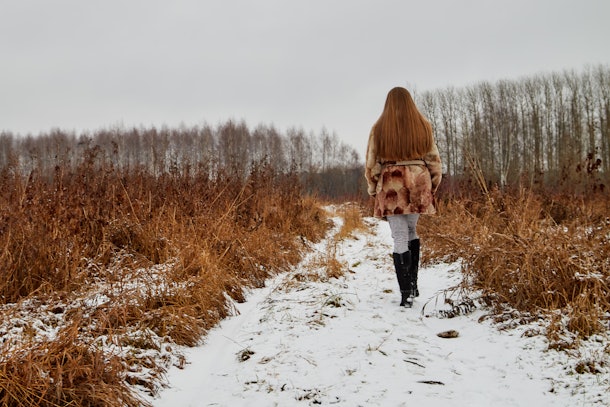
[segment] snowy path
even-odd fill
[[[520,329],[501,332],[486,322],[477,322],[483,311],[449,319],[424,316],[436,308],[443,308],[442,300],[434,301],[435,295],[455,284],[460,277],[458,264],[442,264],[420,270],[420,295],[413,309],[399,308],[396,278],[391,265],[391,238],[387,223],[368,219],[375,234],[363,234],[339,244],[336,257],[348,264],[351,271],[341,278],[324,282],[298,281],[294,276],[299,270],[271,279],[266,288],[251,292],[246,303],[236,305],[240,315],[228,319],[208,334],[204,345],[184,352],[189,363],[182,371],[174,367],[169,373],[170,388],[164,390],[153,402],[156,407],[195,406],[297,406],[317,405],[362,406],[441,406],[448,402],[461,406],[566,406],[591,405],[592,400],[610,400],[597,389],[582,385],[582,392],[573,395],[559,389],[566,386],[560,377],[562,369],[556,357],[544,352],[544,337],[523,338]],[[459,338],[443,339],[436,334],[453,329],[459,332]],[[320,252],[325,250],[326,241],[315,246]]]

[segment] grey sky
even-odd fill
[[[371,126],[381,111],[387,90],[396,85],[419,91],[470,85],[483,80],[514,79],[533,74],[610,63],[610,0],[308,0],[304,1],[282,0],[109,0],[99,1],[65,0],[0,0],[0,129],[22,134],[34,134],[57,127],[68,130],[94,130],[119,124],[126,126],[199,125],[205,122],[213,125],[231,118],[246,121],[251,128],[261,123],[275,125],[281,132],[292,126],[317,133],[324,127],[362,152]]]

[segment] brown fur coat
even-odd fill
[[[365,166],[365,177],[367,181],[369,195],[375,197],[374,217],[383,218],[389,215],[414,213],[427,214],[437,213],[434,202],[434,195],[440,183],[442,176],[442,168],[438,147],[434,144],[432,150],[422,158],[423,162],[418,165],[396,165],[385,163],[377,157],[373,135],[372,130],[368,142]]]

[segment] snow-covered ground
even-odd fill
[[[366,218],[372,233],[363,232],[337,245],[337,258],[350,268],[341,279],[299,279],[311,257],[293,271],[270,280],[265,288],[250,292],[246,303],[235,305],[239,315],[226,319],[208,334],[202,346],[183,350],[188,363],[183,369],[171,368],[167,377],[170,386],[154,399],[149,399],[156,407],[195,406],[300,406],[315,405],[360,406],[441,406],[449,404],[460,406],[569,406],[610,405],[610,370],[608,366],[607,338],[599,337],[584,344],[577,356],[550,350],[544,335],[523,335],[534,330],[544,331],[544,326],[521,325],[500,331],[481,308],[449,319],[440,312],[448,307],[444,300],[447,290],[460,282],[459,263],[434,265],[420,269],[419,285],[421,294],[412,310],[399,307],[399,295],[391,258],[391,239],[388,223]],[[596,365],[605,367],[605,373],[577,374],[574,370],[576,362],[597,357]],[[333,243],[331,236],[314,247],[311,256],[326,252]],[[460,335],[455,338],[440,338],[438,333],[456,330]]]

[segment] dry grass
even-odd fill
[[[337,216],[341,218],[341,225],[339,229],[325,247],[325,251],[314,252],[308,260],[301,265],[301,270],[293,275],[293,279],[298,282],[307,281],[327,281],[328,279],[341,277],[349,269],[349,265],[342,262],[337,259],[337,250],[340,242],[346,239],[355,237],[355,232],[360,232],[368,230],[363,221],[363,214],[365,210],[360,204],[350,202],[339,206],[335,206],[333,216]],[[290,280],[286,283],[290,285]]]
[[[610,309],[610,202],[606,196],[598,195],[580,199],[564,196],[539,195],[525,189],[510,195],[493,189],[478,200],[448,200],[440,203],[438,217],[422,217],[420,231],[425,240],[424,262],[439,258],[449,260],[463,259],[464,285],[482,292],[485,299],[494,306],[498,316],[511,309],[532,315],[540,315],[551,320],[548,335],[552,342],[551,346],[557,346],[561,336],[558,331],[568,330],[576,338],[585,338],[593,334],[606,331]],[[564,324],[560,318],[552,317],[557,312],[567,317]]]
[[[55,174],[32,173],[25,177],[8,167],[0,175],[0,344],[0,406],[55,406],[146,405],[133,388],[155,394],[162,382],[162,376],[168,365],[182,363],[169,349],[176,345],[197,345],[205,332],[233,311],[227,296],[238,302],[244,300],[244,288],[262,286],[266,278],[285,269],[300,260],[304,248],[303,241],[318,241],[327,231],[326,213],[315,199],[303,197],[294,176],[276,173],[271,167],[261,166],[253,169],[247,180],[239,181],[229,173],[210,180],[204,173],[166,174],[156,177],[140,169],[120,172],[96,159],[95,152],[90,152],[75,172],[67,172],[58,167]]]
[[[331,278],[338,278],[342,276],[347,268],[345,264],[336,259],[336,245],[331,244],[326,252],[322,253],[318,253],[310,259],[307,263],[303,265],[303,270],[299,273],[295,274],[294,278],[298,281],[327,281]]]
[[[353,237],[355,232],[367,231],[367,228],[363,221],[363,213],[364,209],[360,205],[348,203],[338,208],[338,214],[344,220],[339,231],[335,236],[335,240],[342,240],[348,238]]]
[[[80,341],[78,329],[83,322],[81,318],[74,318],[71,325],[62,330],[54,340],[36,344],[27,349],[23,349],[13,353],[0,364],[0,406],[63,406],[67,405],[86,406],[142,406],[143,400],[129,390],[127,383],[122,377],[124,367],[119,357],[107,354]]]

